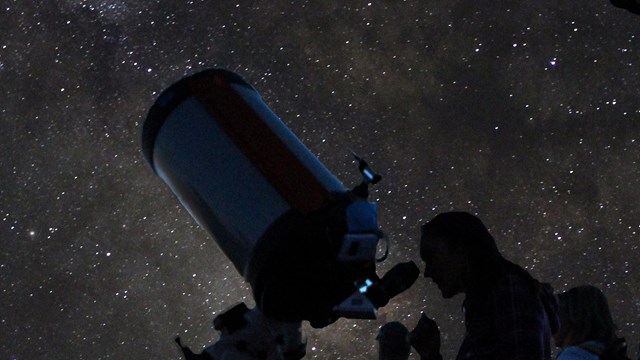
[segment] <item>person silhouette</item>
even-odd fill
[[[181,341],[181,338],[179,336],[174,339],[177,345],[178,345],[184,356],[185,360],[214,360],[205,354],[197,354],[192,351],[189,347],[183,345]]]
[[[639,15],[640,15],[640,3],[636,0],[610,0],[610,3],[615,6],[626,10],[634,14]]]
[[[409,342],[409,331],[404,325],[396,321],[389,322],[382,326],[376,338],[379,345],[379,360],[405,360],[409,358],[411,346]]]
[[[555,344],[562,349],[556,360],[586,360],[611,359],[630,360],[627,356],[627,347],[625,339],[616,335],[617,328],[613,321],[607,299],[599,288],[589,285],[575,287],[558,295],[559,302],[560,328],[554,335]]]
[[[458,352],[457,359],[530,360],[549,359],[551,355],[550,342],[552,334],[558,329],[557,302],[550,285],[540,283],[521,267],[503,258],[494,240],[480,219],[466,212],[449,212],[440,214],[421,227],[420,255],[425,265],[424,276],[432,280],[439,288],[443,298],[451,298],[462,293],[466,294],[463,305],[466,333]],[[410,335],[410,343],[423,360],[441,359],[440,348],[440,333],[436,323],[424,313]]]

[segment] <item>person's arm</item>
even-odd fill
[[[422,314],[420,320],[414,329],[410,332],[409,337],[410,343],[422,360],[442,360],[442,357],[440,353],[440,347],[441,343],[440,338],[440,331],[435,321],[429,318],[423,313]]]
[[[526,282],[516,276],[507,276],[497,288],[492,300],[492,304],[495,316],[494,321],[497,339],[497,349],[496,360],[549,360],[550,336],[544,307],[540,300],[530,289]]]

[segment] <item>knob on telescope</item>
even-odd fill
[[[369,194],[369,184],[375,184],[379,182],[382,178],[382,176],[373,172],[373,171],[365,160],[359,156],[353,151],[351,151],[352,154],[358,162],[358,166],[359,170],[363,177],[363,181],[352,190],[355,195],[363,199],[367,198]]]
[[[353,151],[351,151],[352,155],[355,157],[358,162],[359,170],[363,176],[365,182],[372,184],[376,184],[382,179],[381,175],[374,173],[368,164],[364,159],[360,157]]]

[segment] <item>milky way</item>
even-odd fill
[[[380,274],[399,261],[418,261],[418,225],[445,210],[465,210],[477,214],[489,227],[504,254],[559,291],[587,283],[600,287],[609,298],[614,318],[634,354],[640,340],[640,251],[640,96],[640,17],[604,1],[541,2],[477,1],[365,1],[344,5],[331,1],[306,2],[270,1],[258,6],[248,2],[91,0],[36,2],[5,1],[0,7],[0,340],[0,359],[180,359],[173,337],[180,334],[185,344],[199,350],[218,338],[210,323],[213,317],[241,300],[253,304],[248,287],[208,235],[195,223],[140,155],[140,127],[151,104],[165,87],[184,76],[209,67],[225,67],[242,75],[314,154],[348,187],[356,184],[358,177],[349,149],[359,152],[385,177],[372,194],[380,209],[380,223],[391,242],[391,256],[379,268]],[[308,359],[375,359],[377,328],[386,321],[400,320],[412,329],[423,310],[441,326],[444,358],[454,357],[464,330],[460,297],[444,301],[434,285],[421,278],[411,289],[392,300],[375,321],[341,320],[319,331],[306,326]]]

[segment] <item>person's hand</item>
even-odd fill
[[[423,360],[438,360],[442,359],[440,352],[440,347],[441,343],[440,336],[440,332],[435,321],[429,318],[423,313],[422,314],[420,320],[414,329],[410,332],[409,337],[410,343]]]

